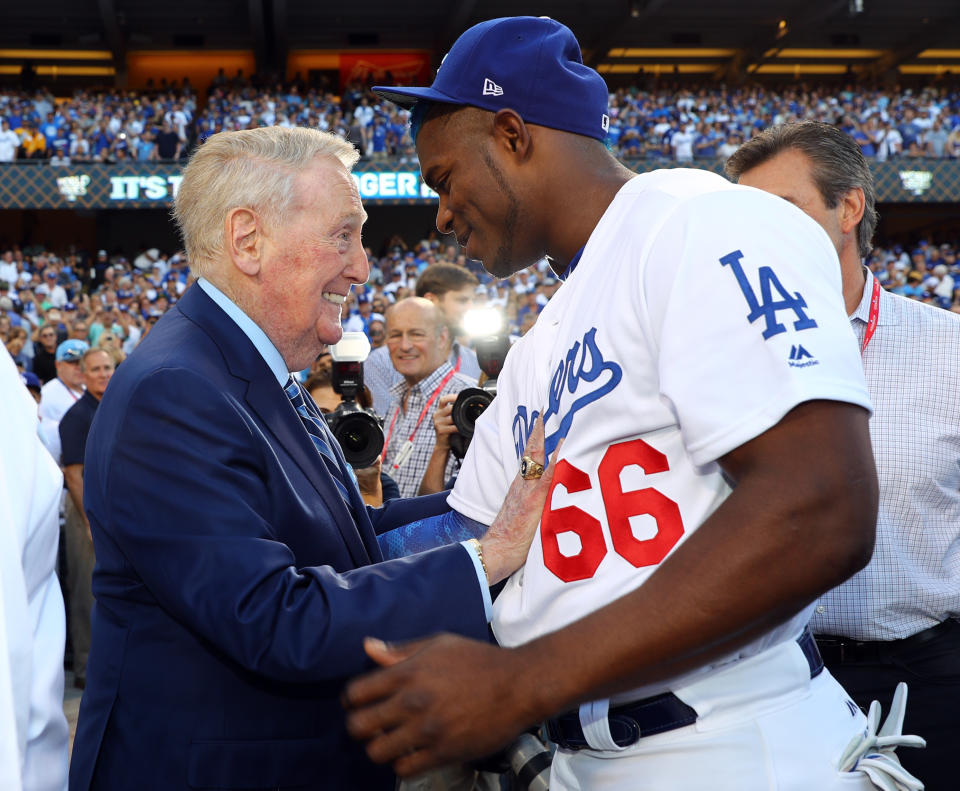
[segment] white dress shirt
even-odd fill
[[[880,290],[878,327],[862,356],[866,378],[875,411],[869,426],[879,478],[880,494],[875,553],[867,567],[819,600],[811,623],[814,633],[864,640],[893,640],[905,638],[960,614],[960,374],[960,315]],[[868,271],[862,300],[850,320],[861,346],[868,320],[874,279]]]

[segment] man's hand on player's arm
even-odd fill
[[[872,551],[877,503],[877,484],[865,409],[841,402],[818,401],[801,404],[770,430],[725,456],[720,463],[735,488],[722,506],[662,564],[643,586],[569,626],[511,650],[447,635],[397,647],[371,641],[366,651],[385,668],[350,682],[344,695],[350,733],[365,742],[372,760],[391,763],[402,777],[457,760],[475,758],[509,742],[520,730],[577,704],[681,673],[727,654],[786,619],[867,564]]]
[[[449,393],[438,398],[438,405],[433,414],[433,420],[435,435],[435,445],[420,485],[417,495],[423,495],[437,493],[444,490],[446,482],[444,478],[450,450],[450,436],[458,432],[452,420],[452,406],[459,394]]]
[[[522,479],[518,471],[513,480],[498,514],[483,536],[479,539],[489,585],[493,585],[504,579],[522,566],[526,559],[531,542],[538,526],[551,485],[556,461],[562,446],[562,440],[554,452],[553,458],[539,479]],[[544,428],[542,419],[537,417],[523,453],[542,465],[546,464],[544,446]]]

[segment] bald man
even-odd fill
[[[394,367],[404,378],[390,388],[391,402],[386,412],[384,468],[397,482],[402,498],[417,495],[435,447],[435,435],[432,418],[442,395],[457,393],[475,383],[470,378],[454,370],[449,361],[451,337],[444,315],[435,303],[423,297],[411,297],[394,304],[386,314],[386,343]],[[446,464],[444,480],[451,478],[458,461],[451,457]]]

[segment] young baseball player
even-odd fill
[[[563,439],[549,499],[525,566],[511,578],[495,605],[493,628],[503,649],[446,636],[408,646],[367,645],[371,657],[390,668],[354,682],[347,690],[351,729],[376,761],[392,761],[400,775],[497,748],[521,729],[543,720],[557,745],[551,789],[829,790],[873,787],[859,760],[875,729],[824,668],[806,626],[813,599],[863,566],[871,555],[877,492],[867,425],[871,405],[841,299],[837,255],[819,225],[785,202],[702,171],[669,170],[636,177],[606,151],[607,89],[599,74],[583,66],[574,34],[551,19],[495,19],[471,28],[455,43],[431,88],[381,88],[379,94],[413,109],[423,179],[440,194],[437,224],[494,274],[503,277],[547,254],[565,282],[508,358],[495,400],[480,420],[450,504],[460,513],[485,523],[494,517],[518,465],[527,477],[543,470],[520,455],[536,415],[544,416],[549,452]],[[897,775],[895,720],[891,744],[877,763]]]

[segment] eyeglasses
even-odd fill
[[[56,337],[56,333],[46,332],[40,334],[41,339],[42,338],[47,338]]]

